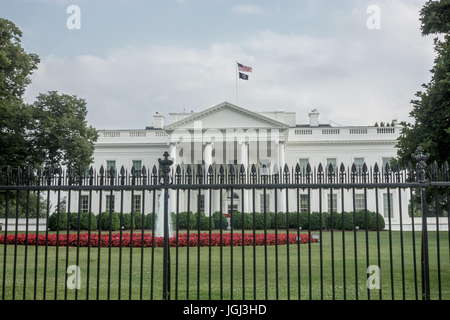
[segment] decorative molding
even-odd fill
[[[216,112],[223,109],[229,109],[250,117],[264,122],[272,125],[276,128],[283,129],[287,129],[290,127],[286,124],[265,116],[252,111],[248,110],[227,102],[224,102],[220,104],[212,107],[188,117],[175,122],[169,125],[165,126],[164,130],[169,131],[175,130],[179,127],[185,124],[190,123],[203,118],[208,115]]]
[[[396,140],[388,141],[383,141],[365,140],[357,141],[353,140],[345,141],[341,140],[337,141],[320,141],[314,140],[316,141],[287,141],[286,144],[290,146],[291,144],[292,146],[299,145],[362,145],[366,144],[373,145],[383,145],[396,144]]]
[[[95,144],[95,148],[130,148],[135,147],[139,148],[152,147],[165,147],[169,144],[166,142],[163,142],[159,143],[117,143],[99,144]]]

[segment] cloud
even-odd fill
[[[263,9],[257,5],[253,5],[250,4],[246,5],[241,5],[235,6],[231,9],[235,12],[237,12],[241,14],[259,14],[263,13]]]
[[[380,30],[368,30],[366,26],[366,5],[360,4],[348,13],[341,11],[334,12],[326,27],[333,27],[333,32],[305,33],[290,31],[260,30],[244,37],[238,42],[216,42],[205,48],[162,45],[142,46],[131,46],[113,49],[105,58],[89,55],[79,55],[72,59],[53,55],[41,57],[42,61],[32,78],[32,83],[26,93],[26,97],[31,103],[38,94],[53,90],[85,98],[88,104],[88,121],[98,129],[131,128],[142,128],[152,124],[152,115],[159,110],[167,117],[169,112],[182,112],[184,104],[187,112],[202,110],[224,101],[235,102],[237,84],[238,104],[251,110],[281,110],[297,112],[297,123],[308,123],[308,111],[315,108],[319,110],[322,123],[334,122],[344,125],[372,125],[377,122],[395,119],[407,121],[411,106],[410,101],[422,83],[428,82],[434,57],[432,37],[420,37],[419,5],[380,2],[382,23]],[[249,81],[236,80],[236,60],[253,68]]]
[[[198,111],[226,100],[231,101],[235,99],[235,56],[247,61],[254,59],[244,54],[238,45],[230,43],[212,44],[207,50],[192,48],[161,46],[154,46],[138,49],[131,46],[114,50],[104,59],[90,55],[81,55],[71,59],[58,57],[51,55],[42,59],[38,69],[32,77],[32,83],[26,93],[26,100],[31,103],[38,94],[53,90],[63,93],[70,94],[86,99],[89,111],[88,119],[91,124],[100,129],[107,128],[142,128],[152,124],[152,115],[157,111],[162,111],[167,116],[167,112],[180,112],[186,104],[186,109]]]

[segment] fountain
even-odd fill
[[[162,191],[158,199],[158,209],[156,213],[155,224],[155,237],[164,237],[164,194]],[[169,212],[168,216],[169,238],[173,235],[173,229],[171,216],[170,212],[170,200],[168,203],[168,212]]]

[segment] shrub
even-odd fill
[[[131,214],[129,213],[124,213],[122,217],[122,228],[126,230],[132,229],[131,228]],[[135,226],[133,222],[133,230]]]
[[[260,230],[263,229],[264,229],[264,213],[255,212],[255,228]]]
[[[200,230],[209,230],[210,228],[210,218],[205,216],[206,217],[201,217],[200,222]],[[197,228],[198,230],[198,225]]]
[[[67,230],[69,226],[68,225],[68,214],[65,212],[60,212],[59,215],[59,230]],[[49,218],[49,226],[50,230],[54,231],[57,230],[58,226],[58,216],[57,212],[54,212]],[[70,219],[73,226],[73,222],[75,213],[70,214]]]
[[[275,213],[273,212],[266,212],[266,225],[268,229],[274,229],[275,227]],[[264,216],[264,213],[263,214]]]
[[[134,226],[133,229],[141,229],[142,227],[142,213],[137,211],[133,211]]]
[[[284,212],[277,212],[274,216],[275,221],[274,222],[274,228],[281,229],[286,229],[286,213]]]
[[[108,212],[103,212],[101,215],[101,229],[104,230],[109,230],[110,228],[110,213]],[[114,231],[119,230],[120,226],[120,217],[119,213],[115,212],[112,212],[111,221],[111,230]]]
[[[331,227],[331,217],[329,213],[327,212],[322,212],[322,220],[325,221],[325,226],[328,231]]]
[[[310,216],[311,230],[316,230],[325,229],[326,227],[326,223],[325,218],[323,212],[322,215],[322,226],[320,226],[320,213],[318,212],[312,212]],[[306,225],[305,229],[309,228],[308,227],[308,216],[307,212],[303,212],[305,215],[305,217],[301,216],[303,221],[303,219],[306,220]]]
[[[213,213],[212,217],[213,221],[213,225],[214,229],[220,229],[221,227],[221,222],[222,224],[222,229],[227,229],[228,225],[228,222],[224,214],[220,215],[220,212],[217,211]]]
[[[238,213],[237,215],[236,211],[233,215],[233,218],[237,221],[237,225],[236,228],[241,229],[242,229],[242,224],[244,227],[244,229],[253,229],[253,214],[248,213],[244,213],[244,217],[242,220],[242,213]]]
[[[198,224],[200,223],[200,230],[209,230],[209,217],[206,217],[205,213],[202,211],[201,211],[198,217],[197,213],[193,214],[190,217],[189,226],[191,230],[193,229],[198,230],[199,226]],[[199,220],[200,218],[200,222]]]
[[[340,230],[344,229],[345,230],[353,230],[354,228],[353,214],[348,212],[345,212],[341,213],[333,213],[333,218],[335,225],[336,228]],[[342,217],[344,217],[344,226],[342,222],[342,221]]]
[[[359,228],[360,229],[366,229],[365,214],[365,210],[361,210],[357,212],[356,213],[356,224]],[[368,218],[369,216],[369,210],[368,212]]]
[[[329,228],[333,228],[342,229],[342,218],[341,214],[337,212],[333,212],[332,216],[330,213],[326,212],[324,212],[323,215],[323,219],[326,219],[326,225],[327,229]],[[339,224],[339,228],[337,225],[337,221],[340,220]]]
[[[178,229],[187,229],[188,225],[187,226],[188,220],[188,212],[181,212],[177,215],[179,215],[178,219]],[[194,214],[190,211],[189,214],[189,229],[191,229],[191,230],[196,228],[196,223]],[[177,220],[174,220],[174,228],[176,228],[176,222]]]
[[[297,218],[297,212],[289,212],[289,228],[298,228],[300,225]],[[299,219],[302,214],[303,213],[299,212]]]
[[[90,229],[92,230],[96,230],[98,226],[97,223],[97,218],[95,214],[93,213],[81,213],[80,218],[80,229],[83,230],[89,230],[89,216],[91,220]],[[78,226],[77,224],[76,228]]]
[[[381,214],[373,212],[374,211],[367,211],[367,225],[366,227],[365,216],[365,210],[361,210],[356,213],[356,224],[359,228],[364,230],[367,229],[374,231],[378,230],[377,229],[377,215],[378,217],[379,230],[383,230],[385,227],[385,222],[383,217]]]
[[[383,230],[385,227],[385,222],[384,218],[381,214],[373,212],[372,211],[370,217],[369,215],[368,226],[369,230],[377,231],[377,216],[378,218],[378,224],[379,230]]]
[[[308,228],[308,213],[306,212],[299,212],[299,228],[300,226],[303,230],[307,230]],[[297,217],[295,217],[295,220],[297,220]]]
[[[152,213],[147,213],[149,214],[145,215],[144,225],[144,229],[152,229],[153,227],[153,218],[154,214]],[[156,218],[155,216],[155,220],[156,222]],[[173,220],[174,222],[177,220]]]

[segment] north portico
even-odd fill
[[[174,162],[173,170],[179,165],[182,171],[187,169],[188,164],[196,173],[199,165],[204,172],[210,168],[217,173],[222,164],[227,171],[232,166],[237,173],[242,164],[248,172],[254,164],[258,171],[264,167],[268,174],[272,174],[275,170],[281,171],[286,163],[291,171],[298,164],[303,171],[310,165],[313,171],[321,164],[327,168],[331,165],[336,170],[342,163],[348,168],[354,163],[359,171],[365,163],[370,168],[377,164],[383,168],[396,154],[395,144],[401,128],[395,119],[386,127],[364,125],[356,126],[331,125],[331,121],[323,123],[318,110],[298,110],[309,115],[309,123],[297,123],[296,112],[276,111],[256,111],[227,102],[222,103],[195,111],[169,114],[168,120],[160,113],[153,114],[153,124],[140,130],[99,130],[99,138],[95,145],[93,168],[98,168],[103,165],[106,170],[113,167],[119,170],[122,166],[130,171],[132,167],[140,174],[142,167],[151,168],[158,165],[158,160],[167,150]],[[276,198],[273,190],[267,190],[267,195],[264,199],[261,190],[256,190],[254,199],[250,190],[232,190],[223,189],[221,196],[218,190],[202,190],[200,198],[193,189],[188,200],[188,193],[181,190],[178,204],[172,192],[170,203],[171,211],[186,211],[189,202],[189,210],[196,213],[198,207],[207,214],[221,210],[225,213],[235,210],[250,212],[255,208],[255,212],[270,211],[296,211],[298,206],[300,211],[329,211],[331,207],[341,210],[341,204],[349,205],[353,204],[352,195],[348,192],[341,193],[334,191],[330,194],[330,189],[314,190],[309,194],[300,188],[296,196],[297,190],[289,189],[289,202],[278,200],[275,208],[275,199],[285,199],[285,190],[278,190]],[[140,211],[145,196],[145,213],[150,212],[153,200],[143,193],[136,191],[133,196],[127,194],[122,201],[118,194],[104,195],[102,211],[109,209],[108,200],[116,212],[121,204],[125,212]],[[401,197],[398,193],[391,190],[389,194],[385,191],[376,197],[368,195],[367,204],[371,211],[378,200],[379,212],[387,218],[390,209],[392,221],[399,221],[399,213],[407,214],[407,209],[401,211],[397,205],[388,208],[388,204],[402,202],[407,207],[408,195]],[[355,193],[356,209],[364,208],[364,195],[362,190],[357,189]],[[87,203],[87,194],[82,194],[82,203]],[[374,124],[377,119],[371,120]]]
[[[220,165],[233,165],[238,173],[238,165],[243,165],[247,169],[254,165],[260,168],[263,164],[270,168],[284,163],[285,144],[289,133],[289,126],[281,115],[279,120],[273,116],[278,116],[276,112],[270,116],[248,110],[230,103],[225,102],[197,113],[190,113],[170,114],[170,122],[164,129],[170,135],[169,153],[174,161],[174,167],[179,164],[183,167],[187,165],[201,165],[204,171],[211,166],[212,170],[219,170]],[[248,212],[248,207],[252,205],[249,192],[245,189],[243,195],[241,191],[236,191],[231,195],[228,191],[223,198],[223,212],[231,210],[231,198],[233,198],[233,208],[242,210],[242,199],[248,199],[243,202],[244,211]],[[219,191],[213,191],[211,207],[212,212],[220,210]],[[210,191],[206,190],[202,197],[204,201],[202,206],[206,215],[210,213],[209,195]],[[285,210],[283,205],[280,201],[279,211]],[[171,205],[175,206],[175,197],[172,197]]]

